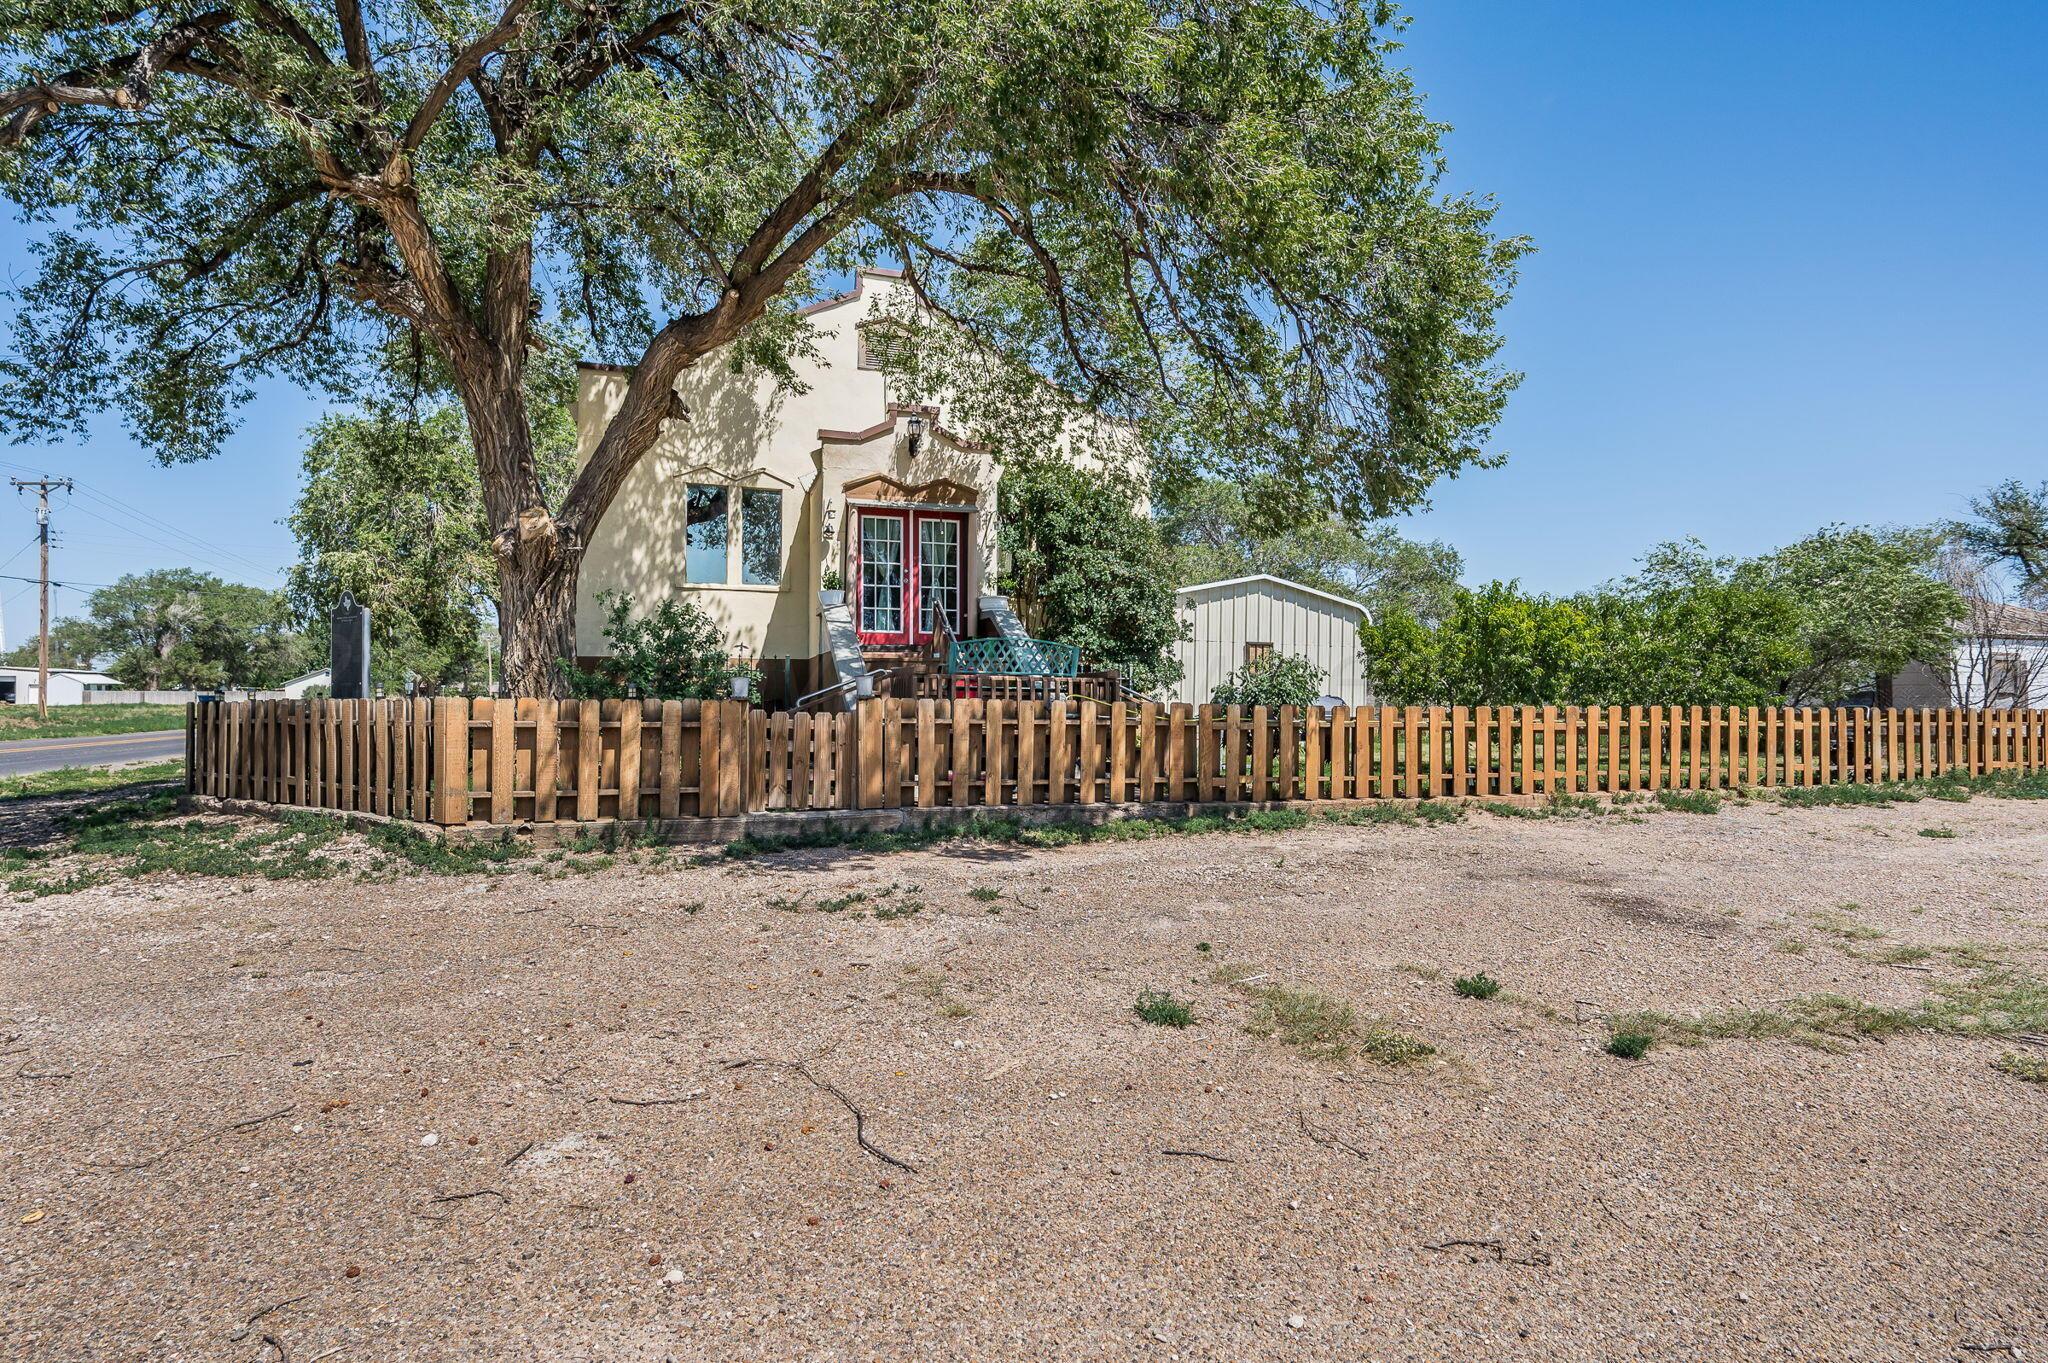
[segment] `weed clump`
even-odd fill
[[[1489,1000],[1499,993],[1501,985],[1482,970],[1471,975],[1460,976],[1453,979],[1453,989],[1459,996],[1480,1000]]]
[[[1642,1058],[1654,1045],[1656,1038],[1651,1032],[1633,1029],[1615,1029],[1610,1035],[1605,1047],[1607,1053],[1624,1059],[1633,1060]]]
[[[1193,1025],[1195,1018],[1191,1007],[1168,992],[1149,990],[1140,992],[1132,1010],[1140,1020],[1151,1025],[1179,1029]]]
[[[2007,1052],[1992,1064],[1994,1069],[2025,1082],[2036,1083],[2048,1083],[2048,1060]]]

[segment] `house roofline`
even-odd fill
[[[1254,583],[1268,583],[1304,593],[1337,604],[1353,608],[1359,611],[1367,623],[1372,623],[1371,611],[1362,602],[1272,574],[1260,573],[1188,585],[1175,590],[1176,597],[1199,592]]]
[[[987,444],[967,439],[939,423],[937,406],[891,402],[884,407],[887,414],[882,421],[862,430],[853,431],[821,427],[817,432],[820,443],[863,444],[893,431],[898,421],[906,416],[921,416],[930,419],[933,434],[943,436],[960,450],[976,453],[985,453],[991,448]]]
[[[797,310],[797,316],[809,316],[856,300],[862,296],[865,279],[869,277],[896,280],[904,278],[904,271],[879,267],[861,266],[854,269],[855,281],[853,288],[846,293],[810,304]]]

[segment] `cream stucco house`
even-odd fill
[[[833,680],[833,637],[821,610],[821,577],[835,569],[845,581],[853,629],[871,666],[922,654],[945,623],[961,638],[982,632],[983,592],[994,590],[997,465],[989,451],[947,427],[943,409],[900,401],[876,356],[895,292],[906,288],[896,271],[861,269],[850,292],[807,309],[818,359],[799,362],[805,391],[779,391],[768,376],[737,376],[721,363],[701,363],[677,381],[689,420],[669,422],[596,529],[581,572],[577,613],[577,653],[591,659],[607,653],[600,593],[627,592],[641,611],[670,596],[691,599],[724,629],[736,652],[761,662],[768,698],[782,701]],[[581,369],[576,404],[579,462],[588,455],[622,401],[628,374],[614,367],[588,365]]]

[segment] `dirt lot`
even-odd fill
[[[966,845],[884,856],[817,851],[699,865],[627,863],[565,877],[510,873],[307,881],[157,875],[1,905],[0,1356],[27,1359],[1749,1359],[2006,1359],[2048,1352],[2048,1087],[1994,1067],[2002,1056],[2048,1057],[2005,1012],[1983,1022],[1985,982],[2023,993],[2048,967],[2048,804],[1981,799],[1965,804],[1540,819],[1177,837],[1040,850]],[[1724,1019],[1806,1018],[1831,1034],[1682,1041],[1680,1022],[1640,1061],[1606,1054],[1614,1016],[1643,1009]],[[1301,1036],[1275,1017],[1276,983],[1354,1006],[1356,1025]],[[1148,988],[1190,1003],[1193,1027],[1148,1026],[1132,1009]],[[1417,1038],[1435,1051],[1404,1065],[1375,1060],[1379,1040]],[[1481,969],[1504,986],[1489,1002],[1458,996],[1451,978]],[[1891,1011],[1812,1006],[1831,993]]]

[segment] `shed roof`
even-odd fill
[[[1370,612],[1362,602],[1275,575],[1262,573],[1189,585],[1176,590],[1176,596],[1254,585],[1268,585],[1299,592],[1354,610],[1370,621]]]
[[[1964,633],[1972,638],[2048,640],[2048,612],[2021,606],[1978,599],[1971,602],[1972,610],[1964,625]]]

